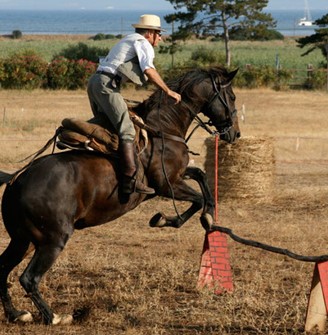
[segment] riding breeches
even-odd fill
[[[115,129],[120,139],[126,141],[133,141],[135,137],[135,131],[133,123],[130,118],[127,105],[120,93],[119,87],[114,88],[111,84],[112,79],[106,75],[98,74],[93,74],[89,80],[87,90],[90,103],[94,116],[96,116],[100,113],[104,113],[108,118]]]

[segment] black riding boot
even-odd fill
[[[130,194],[134,192],[145,194],[154,194],[155,190],[142,183],[141,181],[137,180],[137,167],[135,157],[134,143],[130,141],[121,141],[120,146],[120,160],[123,166],[122,167],[123,170],[122,175],[122,185],[121,189],[122,193],[126,194]]]

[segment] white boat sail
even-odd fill
[[[313,23],[310,12],[308,2],[307,0],[304,0],[305,9],[304,10],[304,17],[299,20],[298,25],[301,26],[312,26],[313,24]]]

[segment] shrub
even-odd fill
[[[193,52],[191,56],[190,61],[187,65],[191,67],[198,66],[202,67],[205,66],[210,66],[214,65],[223,64],[225,63],[225,56],[221,53],[219,52],[215,49],[202,48],[198,48],[197,50]]]
[[[59,56],[56,58],[48,65],[47,74],[48,83],[48,87],[52,89],[66,89],[69,85],[69,83],[71,76],[70,70],[71,71],[70,61],[66,58],[62,56]]]
[[[21,31],[19,30],[14,30],[12,33],[12,38],[14,39],[18,39],[22,38],[22,34],[23,35]]]
[[[15,54],[3,60],[2,67],[2,74],[0,78],[2,87],[10,89],[34,89],[43,87],[46,81],[47,63],[39,56],[33,51],[25,51],[20,54]]]
[[[47,75],[48,81],[48,87],[52,89],[72,89],[85,88],[88,80],[92,73],[94,73],[96,69],[96,64],[83,59],[75,61],[76,60],[70,60],[61,56],[59,56],[51,62],[48,67]]]
[[[276,71],[276,78],[275,83],[273,87],[274,89],[279,90],[289,87],[290,80],[294,77],[293,76],[292,70],[284,69],[278,69],[280,70]]]
[[[106,39],[106,35],[102,33],[99,33],[97,34],[93,37],[91,38],[94,40],[104,40]]]
[[[97,33],[99,34],[97,34],[91,39],[96,40],[102,40],[111,39],[115,39],[116,37],[115,35],[109,34]]]
[[[69,89],[72,89],[85,88],[87,84],[89,78],[96,70],[97,65],[94,63],[87,60],[81,59],[80,60],[71,62],[73,76],[71,82]]]
[[[292,77],[292,72],[289,70],[276,70],[276,67],[264,66],[256,67],[252,66],[248,66],[239,70],[238,74],[234,80],[234,85],[241,87],[253,88],[264,87],[270,87],[278,90],[284,87],[288,86],[288,82]]]
[[[305,79],[304,85],[306,88],[311,89],[322,89],[327,87],[327,74],[323,69],[319,69],[314,71],[313,72],[306,80]]]
[[[252,29],[240,27],[234,27],[230,32],[230,39],[233,40],[245,41],[249,40],[256,41],[282,40],[285,38],[284,37],[281,33],[276,30],[268,29],[264,27],[256,28]]]
[[[83,59],[96,63],[98,63],[99,59],[98,59],[100,55],[107,55],[108,51],[108,48],[90,47],[84,43],[81,42],[76,45],[74,45],[70,46],[63,50],[52,59],[54,59],[59,58],[57,57],[62,56],[70,60],[76,60]]]
[[[6,77],[5,71],[4,60],[2,59],[0,59],[0,88],[1,86],[1,85],[5,79]]]

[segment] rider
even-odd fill
[[[146,14],[141,16],[138,23],[131,25],[135,28],[135,32],[126,36],[121,40],[111,49],[106,57],[101,61],[95,74],[90,77],[88,84],[88,95],[92,110],[95,116],[100,113],[104,113],[108,118],[116,130],[119,137],[120,143],[119,147],[120,153],[120,160],[122,164],[122,185],[121,189],[123,193],[128,194],[135,192],[146,194],[151,194],[155,193],[154,189],[147,186],[137,179],[137,172],[136,155],[134,143],[135,133],[134,125],[130,119],[127,105],[124,100],[120,92],[121,83],[131,81],[136,84],[141,85],[148,79],[162,90],[178,104],[181,100],[181,95],[171,90],[165,83],[155,68],[153,61],[155,55],[153,47],[156,47],[161,39],[161,32],[164,31],[161,27],[160,18],[155,15]]]

